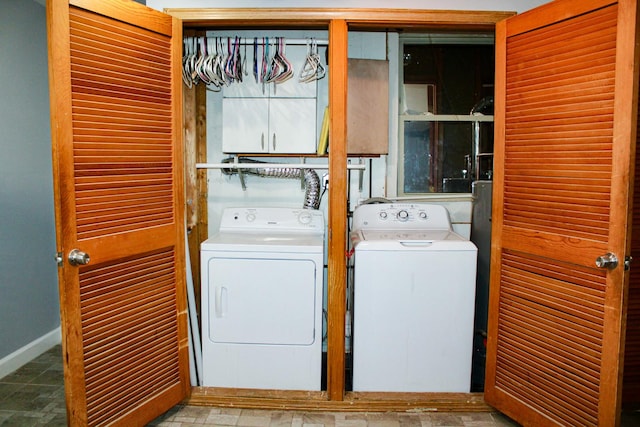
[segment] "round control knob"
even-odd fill
[[[304,225],[310,224],[312,221],[312,215],[308,212],[301,212],[298,216],[298,222]]]
[[[380,219],[384,220],[388,218],[386,217],[388,216],[386,211],[381,211],[379,214]]]
[[[427,219],[427,213],[425,212],[420,212],[419,215],[420,219]]]
[[[402,221],[406,221],[409,217],[409,213],[405,210],[402,210],[397,213],[397,218]]]
[[[253,213],[248,213],[246,216],[246,221],[248,222],[252,222],[256,219],[256,215]]]

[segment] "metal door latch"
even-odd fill
[[[55,259],[56,263],[58,267],[62,267],[63,265],[64,260],[63,256],[63,252],[56,252]]]

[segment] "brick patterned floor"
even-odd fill
[[[408,412],[373,413],[276,411],[232,408],[217,408],[177,405],[154,421],[149,425],[167,427],[219,426],[280,426],[313,427],[364,427],[368,426],[391,427],[429,427],[433,426],[466,427],[512,427],[518,425],[500,413],[430,413]],[[56,346],[16,371],[0,380],[0,426],[15,426],[19,427],[40,426],[66,426],[66,415],[61,350],[60,346]],[[640,412],[623,413],[622,427],[640,426]]]

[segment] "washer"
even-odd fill
[[[470,392],[477,248],[469,241],[452,231],[448,213],[443,206],[428,204],[373,204],[359,206],[354,213],[351,239],[354,250],[353,341],[353,391],[432,392]]]
[[[320,390],[322,369],[322,309],[324,242],[324,218],[322,212],[310,210],[282,208],[228,208],[223,211],[219,233],[201,244],[202,285],[203,386],[243,388],[306,390]]]

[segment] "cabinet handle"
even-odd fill
[[[273,149],[275,152],[276,146],[276,135],[274,132],[272,142]]]
[[[261,150],[265,150],[264,149],[265,140],[264,142],[265,137],[264,139],[265,136],[263,131],[261,134]]]

